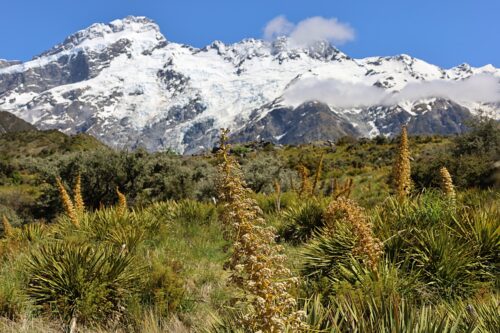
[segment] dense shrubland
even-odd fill
[[[335,145],[318,144],[295,147],[260,146],[253,144],[225,146],[215,155],[183,157],[170,153],[116,152],[104,147],[89,147],[89,141],[73,139],[71,149],[63,150],[52,143],[50,151],[24,149],[0,160],[0,216],[2,220],[0,247],[0,332],[136,332],[428,332],[496,332],[500,324],[500,202],[498,170],[500,130],[496,122],[480,122],[469,133],[454,138],[426,137],[362,140],[344,138]]]

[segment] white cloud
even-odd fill
[[[272,40],[280,36],[287,35],[293,30],[294,26],[291,22],[287,20],[285,16],[281,15],[276,17],[270,21],[269,21],[264,29],[264,38],[268,40]]]
[[[428,97],[440,97],[458,101],[484,102],[489,103],[500,102],[500,82],[498,78],[488,74],[478,74],[470,77],[464,80],[456,81],[449,81],[439,80],[416,83],[411,83],[405,86],[397,95],[398,100],[416,100]]]
[[[289,36],[292,44],[296,47],[306,47],[315,41],[326,40],[338,45],[354,40],[355,36],[355,32],[348,24],[340,22],[335,18],[312,17],[301,21],[296,25],[289,21],[283,16],[278,16],[267,23],[264,29],[264,38],[269,40],[281,36]]]
[[[289,88],[284,94],[285,102],[295,106],[307,101],[315,100],[339,107],[346,107],[369,106],[379,104],[388,96],[384,89],[369,85],[348,82],[332,79],[323,80],[312,78],[308,78],[300,81]]]
[[[493,103],[500,102],[500,83],[499,78],[488,74],[478,74],[466,79],[458,81],[446,81],[442,80],[426,81],[406,85],[400,92],[388,93],[385,89],[360,83],[346,82],[334,79],[321,80],[312,78],[301,80],[289,88],[284,94],[285,102],[291,105],[298,105],[306,101],[317,100],[340,108],[373,106],[374,105],[392,105],[404,101],[414,101],[427,98],[438,97],[456,101]]]
[[[299,46],[306,46],[313,42],[320,40],[327,40],[338,45],[353,40],[355,36],[354,30],[348,25],[340,22],[335,18],[328,19],[321,17],[313,17],[304,20],[298,23],[293,30],[290,35],[291,40]]]

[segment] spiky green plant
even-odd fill
[[[301,254],[303,264],[302,267],[302,274],[306,276],[317,278],[324,277],[328,277],[335,274],[339,267],[340,263],[348,261],[351,254],[356,245],[356,240],[349,226],[340,222],[335,227],[335,233],[330,233],[320,232],[316,233],[310,242],[306,244]]]
[[[209,224],[213,222],[217,219],[217,214],[214,204],[204,203],[198,201],[186,199],[178,202],[177,209],[175,214],[175,218],[183,223],[192,224]]]
[[[478,256],[487,264],[492,268],[500,263],[500,207],[496,206],[483,207],[460,211],[457,215],[453,217],[452,229],[466,242],[477,249]]]
[[[88,325],[104,325],[121,320],[125,314],[127,298],[135,292],[139,280],[142,274],[142,269],[135,261],[134,257],[124,251],[118,251],[87,245],[80,245],[72,243],[53,241],[38,248],[34,248],[27,259],[26,264],[28,282],[26,288],[26,293],[35,305],[41,309],[50,310],[54,316],[62,318],[68,327],[76,323]]]
[[[463,296],[469,296],[481,287],[481,281],[488,278],[489,273],[481,268],[481,263],[475,252],[474,248],[469,244],[461,241],[444,229],[431,229],[429,230],[420,230],[415,232],[415,238],[411,240],[412,244],[407,253],[408,259],[412,264],[415,274],[421,274],[421,278],[426,284],[428,289],[446,299],[452,299]]]
[[[283,219],[285,222],[280,231],[280,235],[286,240],[297,244],[305,241],[311,237],[314,231],[318,230],[324,226],[324,221],[323,216],[325,208],[323,203],[319,200],[315,198],[308,199],[310,200],[305,200],[297,205],[287,208],[283,213]]]
[[[20,230],[20,234],[19,236],[20,240],[25,240],[31,242],[40,241],[44,239],[49,233],[50,231],[45,224],[38,222],[34,222],[36,223],[32,223],[24,225]]]

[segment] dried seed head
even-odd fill
[[[374,237],[371,224],[365,214],[363,208],[358,205],[352,200],[345,197],[339,197],[332,201],[326,210],[324,218],[329,232],[335,232],[335,223],[346,223],[351,226],[357,240],[357,245],[353,250],[353,254],[362,257],[365,261],[368,267],[373,271],[377,271],[378,262],[382,253],[382,243],[375,237]]]
[[[81,175],[80,172],[77,176],[76,182],[74,190],[74,195],[75,207],[76,211],[78,214],[82,214],[84,212],[85,208],[84,202],[82,194],[81,181]]]
[[[309,170],[303,165],[299,165],[298,169],[299,175],[301,179],[301,185],[299,193],[299,196],[304,197],[310,196],[312,193],[312,186],[309,179]]]
[[[399,199],[401,201],[406,199],[410,193],[411,189],[411,176],[410,155],[408,138],[407,133],[407,126],[402,127],[399,149],[395,165],[393,174],[394,178],[394,183],[397,196]]]
[[[79,220],[74,207],[73,203],[62,182],[60,178],[58,176],[56,179],[57,184],[64,207],[67,215],[70,219],[72,223],[75,227],[79,227],[80,225]]]
[[[247,306],[248,312],[241,318],[240,325],[252,332],[284,332],[286,327],[292,327],[293,332],[300,332],[302,325],[299,314],[295,309],[296,301],[288,292],[295,281],[291,276],[291,272],[284,265],[285,257],[283,253],[283,249],[275,244],[275,234],[272,228],[266,227],[262,212],[243,181],[240,168],[237,162],[229,153],[229,147],[227,143],[228,131],[222,129],[219,156],[219,177],[217,183],[217,188],[222,209],[221,220],[224,226],[226,238],[233,242],[231,257],[225,267],[231,270],[230,282],[244,293],[243,304]]]
[[[14,229],[5,215],[2,216],[2,222],[4,231],[4,235],[7,239],[8,238],[12,237],[14,233]]]
[[[442,167],[440,170],[441,179],[441,183],[442,189],[445,194],[450,200],[455,201],[456,199],[456,194],[451,175],[450,174],[446,167]]]
[[[127,210],[128,208],[127,201],[125,195],[121,192],[120,192],[118,187],[116,187],[116,192],[118,196],[118,205],[117,209],[119,216],[123,216]]]

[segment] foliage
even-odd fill
[[[283,213],[283,219],[286,223],[281,227],[280,234],[284,240],[297,244],[305,241],[311,237],[313,233],[324,226],[324,221],[323,216],[325,209],[324,204],[319,200],[315,198],[311,198],[288,208]]]
[[[471,130],[457,137],[449,145],[434,147],[424,154],[421,154],[416,160],[415,167],[412,171],[412,178],[419,188],[434,186],[439,186],[440,182],[439,168],[443,166],[447,167],[454,181],[455,185],[459,188],[467,188],[471,187],[488,188],[500,186],[500,170],[497,162],[500,158],[500,125],[499,121],[482,119],[469,124]]]
[[[59,316],[68,324],[72,320],[86,324],[103,324],[106,320],[117,321],[124,315],[127,298],[135,292],[137,282],[141,276],[142,270],[134,261],[133,257],[125,252],[118,253],[112,250],[65,242],[51,242],[33,250],[27,260],[26,267],[28,275],[27,294],[40,309],[50,310],[55,315]]]
[[[0,332],[60,332],[64,330],[87,332],[250,332],[266,325],[271,310],[284,314],[284,318],[301,317],[306,324],[300,327],[309,332],[495,332],[499,324],[500,210],[494,162],[498,160],[497,123],[478,123],[469,133],[451,139],[444,137],[407,137],[412,152],[411,169],[415,191],[403,201],[391,195],[387,181],[398,148],[395,138],[346,139],[335,145],[330,143],[281,147],[245,145],[228,155],[230,174],[216,170],[216,155],[180,156],[167,152],[161,153],[115,151],[94,144],[83,137],[66,139],[56,132],[9,137],[14,141],[0,148],[10,152],[0,158],[0,217],[6,215],[13,232],[0,238]],[[73,223],[61,200],[56,178],[59,177],[79,223]],[[299,196],[301,181],[297,169],[301,165],[311,171],[305,179],[308,195]],[[297,321],[284,319],[279,332],[297,332]],[[271,294],[265,315],[259,315],[258,297]],[[217,176],[224,178],[221,200],[215,200]],[[441,180],[440,168],[448,169],[446,187]],[[453,201],[449,195],[450,183],[454,191]],[[279,240],[270,227],[279,229]],[[233,158],[243,166],[239,170]],[[10,142],[3,135],[0,142]]]
[[[255,200],[251,198],[242,178],[239,166],[232,156],[228,155],[229,149],[227,142],[228,131],[222,129],[221,136],[220,163],[219,167],[220,179],[218,185],[219,197],[223,204],[221,219],[224,224],[228,237],[233,241],[232,255],[226,266],[231,270],[230,282],[242,291],[244,303],[239,303],[243,308],[244,314],[239,322],[240,326],[252,331],[275,332],[281,332],[290,324],[297,331],[301,330],[301,323],[299,313],[295,312],[295,300],[289,293],[293,285],[293,281],[290,270],[284,266],[285,257],[281,248],[275,244],[275,236],[273,228],[265,226],[265,222]]]

